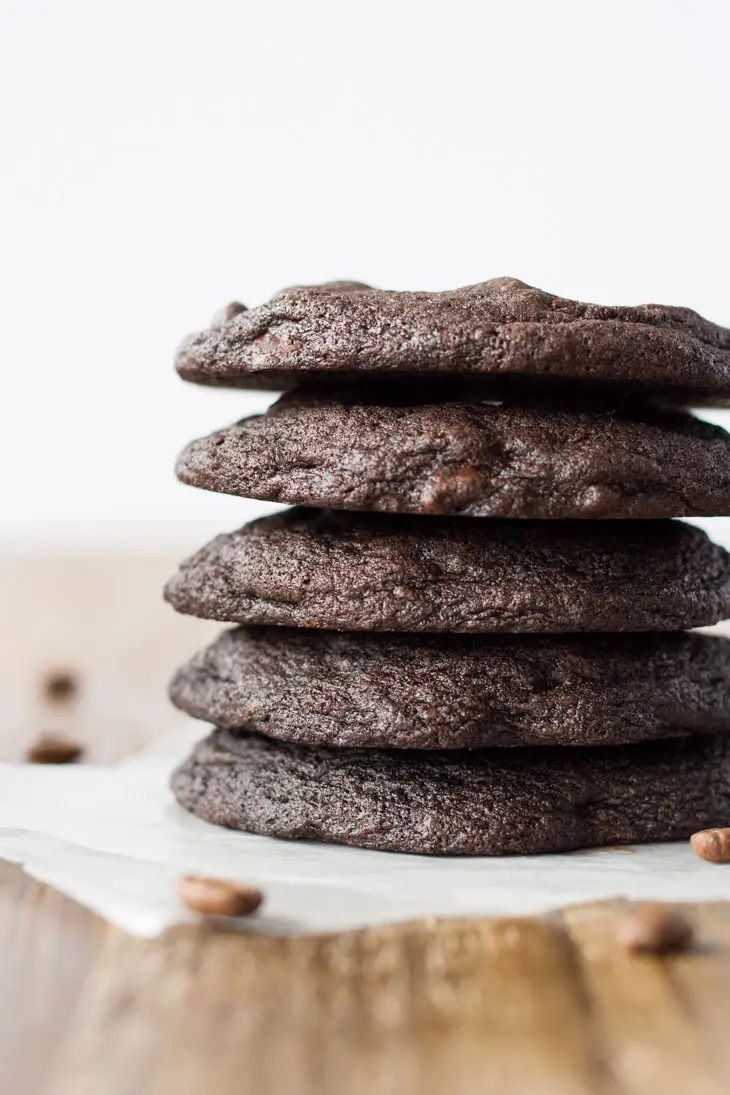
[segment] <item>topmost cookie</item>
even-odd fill
[[[652,305],[629,307],[589,305],[557,297],[510,278],[500,278],[449,292],[403,292],[375,290],[357,282],[333,282],[320,286],[287,289],[260,307],[249,310],[235,304],[220,313],[210,328],[185,340],[175,361],[180,375],[189,381],[227,386],[284,389],[306,381],[408,377],[476,377],[494,382],[527,377],[544,382],[573,383],[644,392],[697,404],[730,404],[730,331],[706,320],[690,309]]]

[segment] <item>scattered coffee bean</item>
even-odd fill
[[[73,671],[65,669],[51,670],[45,676],[43,682],[43,692],[47,699],[54,701],[65,701],[71,699],[76,693],[78,689],[78,677]]]
[[[249,915],[258,909],[263,901],[263,895],[261,891],[253,887],[238,883],[200,876],[187,875],[179,878],[176,883],[176,890],[179,898],[189,909],[207,916],[232,917],[241,917]]]
[[[59,737],[51,734],[43,735],[32,745],[27,749],[26,759],[29,763],[38,764],[67,764],[72,763],[80,759],[84,751],[83,746],[69,739]]]
[[[679,951],[685,948],[691,940],[693,929],[686,917],[670,906],[660,904],[643,906],[636,909],[621,922],[618,931],[618,941],[629,951],[639,954],[663,954]]]
[[[223,325],[239,314],[247,310],[246,306],[238,302],[234,301],[229,304],[215,314],[211,322],[211,327],[218,327]]]
[[[702,859],[714,863],[725,863],[730,862],[730,828],[713,828],[697,832],[691,836],[690,843],[692,848],[696,855]]]

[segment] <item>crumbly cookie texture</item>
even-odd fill
[[[707,403],[727,404],[730,400],[730,331],[706,320],[690,309],[657,305],[630,307],[595,305],[568,300],[530,286],[514,278],[504,277],[448,292],[403,292],[371,290],[357,282],[288,289],[260,307],[235,312],[230,318],[186,339],[177,353],[176,368],[185,379],[201,383],[248,387],[287,388],[304,380],[417,376],[468,376],[496,380],[525,376],[541,382],[568,382],[640,390]]]
[[[730,514],[730,436],[725,430],[684,414],[645,408],[573,410],[550,404],[496,404],[472,399],[412,404],[370,400],[363,393],[297,394],[286,395],[264,415],[251,417],[187,446],[177,463],[178,478],[195,487],[277,502],[352,510],[515,518],[663,518]]]
[[[730,615],[730,555],[695,527],[672,521],[605,521],[601,522],[485,521],[470,518],[404,517],[295,509],[254,521],[236,532],[220,535],[186,561],[166,585],[165,597],[180,612],[229,622],[362,631],[483,632],[660,631],[711,625]]]
[[[386,747],[406,749],[441,749],[539,745],[604,745],[699,733],[730,732],[730,639],[692,633],[667,633],[655,635],[501,636],[357,634],[268,627],[228,629],[178,671],[171,684],[172,702],[191,715],[232,731],[251,730],[285,741],[343,747]]]
[[[172,777],[172,788],[180,804],[208,822],[274,837],[312,839],[386,851],[454,855],[492,855],[555,852],[594,846],[685,839],[698,830],[722,824],[730,814],[730,738],[726,736],[691,738],[603,748],[499,750],[436,753],[330,749],[277,742],[255,734],[234,735],[218,729],[198,746]]]

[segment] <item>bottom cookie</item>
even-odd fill
[[[226,730],[215,730],[172,775],[172,788],[181,805],[203,819],[220,825],[279,838],[320,840],[385,851],[454,855],[493,855],[556,852],[594,846],[687,839],[697,829],[730,825],[730,739],[726,736],[678,739],[613,747],[539,748],[430,752],[314,748],[273,741],[251,732],[235,737]]]

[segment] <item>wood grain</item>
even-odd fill
[[[52,1056],[71,1020],[71,1006],[78,996],[103,940],[106,927],[95,916],[56,892],[28,878],[17,868],[0,861],[0,1092],[9,1095],[32,1095],[37,1090]]]
[[[494,1093],[498,1095],[651,1095],[718,1095],[729,1090],[727,1052],[718,1034],[730,1008],[728,913],[701,906],[693,910],[701,929],[700,944],[691,954],[659,959],[626,955],[615,942],[616,922],[626,911],[619,902],[575,909],[552,918],[424,923],[315,938],[277,939],[177,929],[162,941],[141,944],[112,931],[82,993],[79,1009],[44,1090],[45,1095],[161,1095],[253,1091],[302,1095],[424,1095]]]
[[[431,921],[314,938],[284,939],[181,927],[159,940],[143,943],[109,928],[84,910],[6,865],[0,865],[0,1091],[6,1095],[224,1095],[493,1095],[719,1095],[730,1090],[730,903],[687,907],[697,924],[698,942],[688,954],[660,958],[630,956],[616,942],[616,926],[629,907],[620,902],[573,908],[552,916],[509,920]],[[159,600],[159,589],[172,564],[170,560],[26,561],[4,566],[0,580],[3,656],[0,667],[4,717],[2,756],[17,758],[40,728],[62,729],[82,739],[94,760],[116,758],[180,722],[165,700],[165,682],[175,665],[216,632],[215,625],[177,619]],[[40,683],[47,668],[71,664],[83,677],[78,704],[58,708],[42,701]]]

